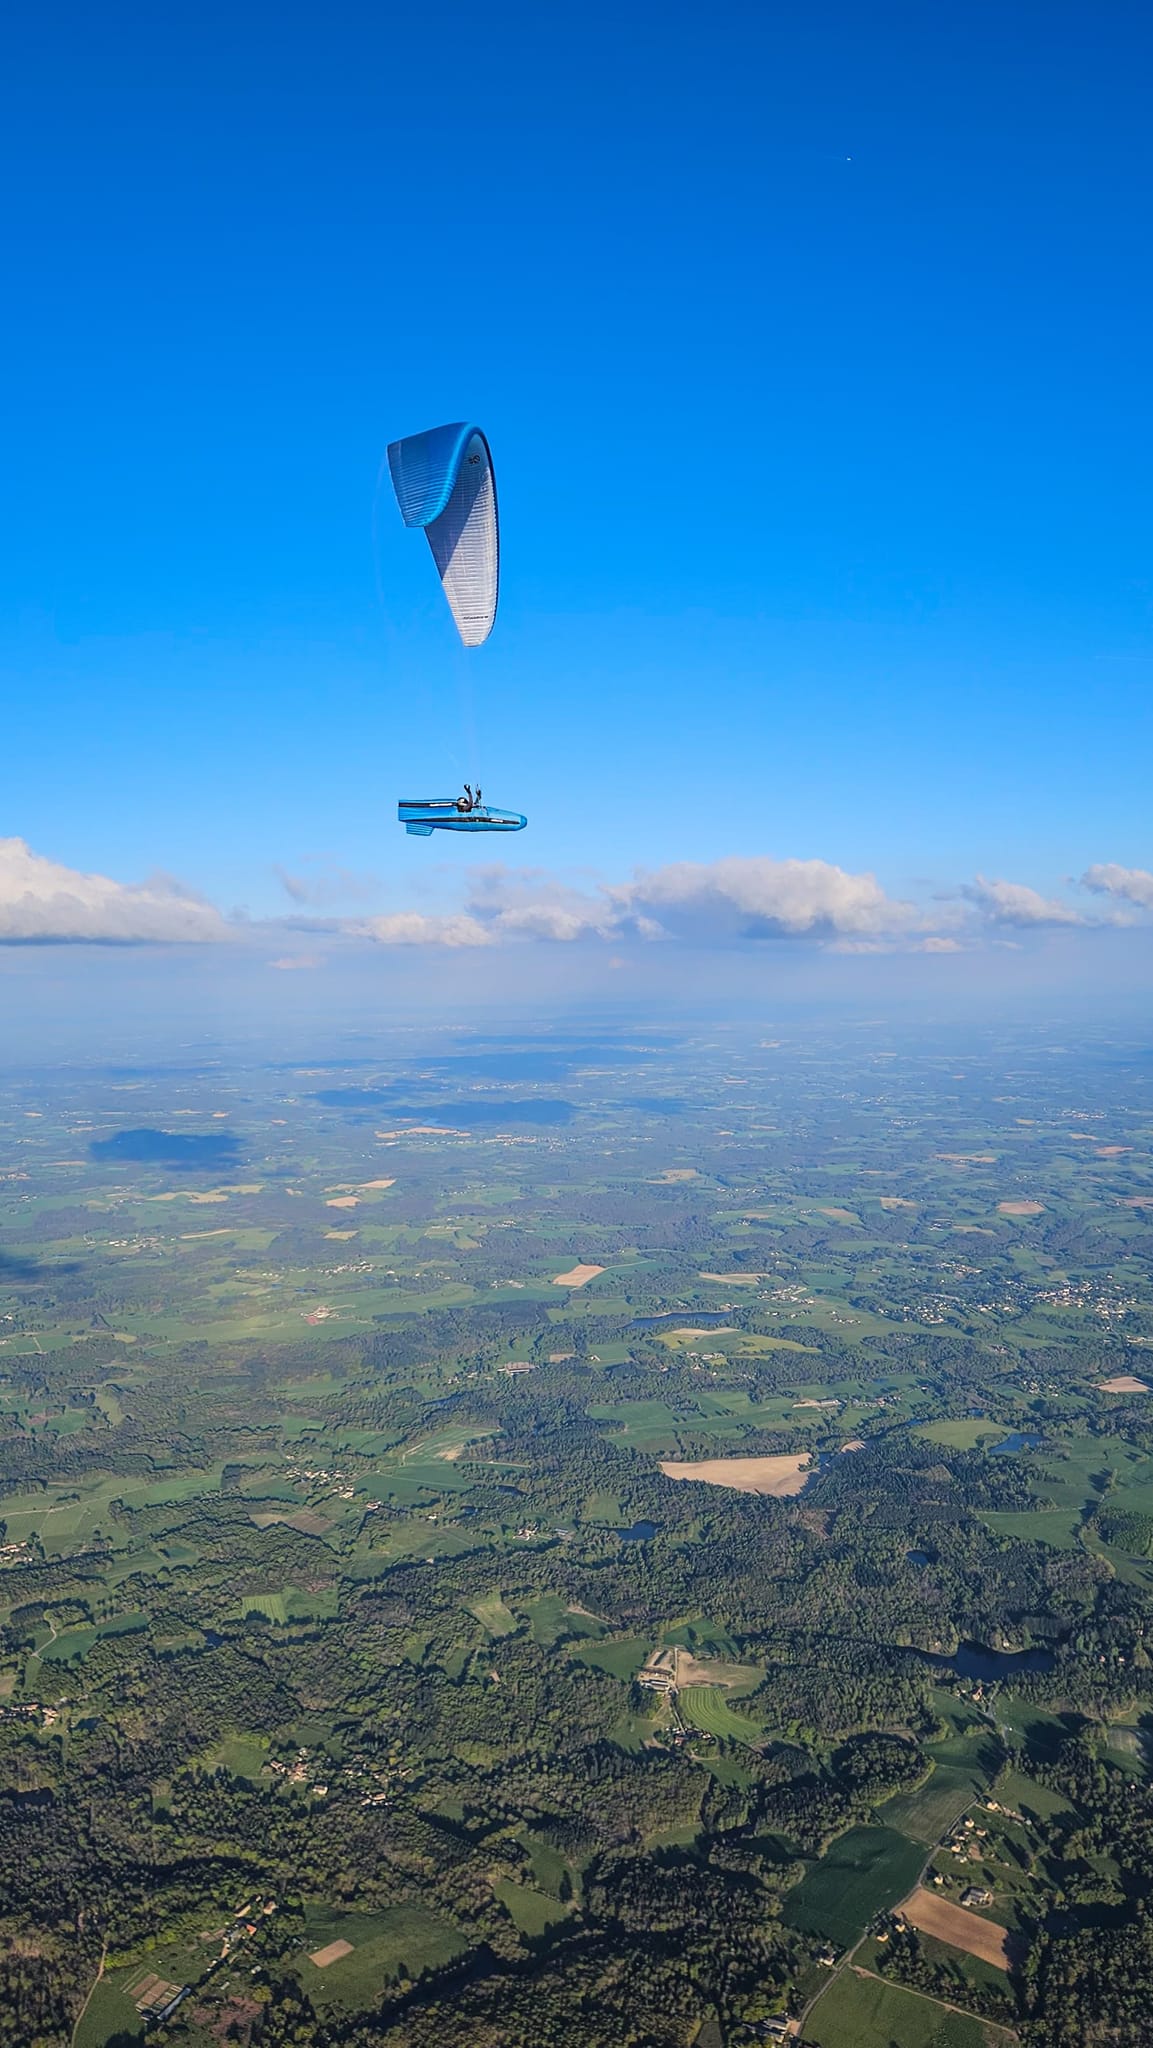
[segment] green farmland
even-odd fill
[[[914,1885],[925,1859],[924,1847],[887,1827],[858,1827],[836,1840],[785,1900],[783,1916],[788,1924],[823,1936],[842,1949],[852,1946],[875,1914],[892,1908]]]
[[[987,2048],[1006,2041],[1005,2034],[983,2027],[979,2020],[949,2011],[933,2000],[870,1977],[862,1976],[850,1969],[840,1974],[820,1998],[806,2021],[805,2037],[816,2048]]]
[[[763,1732],[760,1726],[749,1717],[730,1706],[722,1688],[694,1685],[681,1688],[677,1697],[677,1705],[682,1718],[687,1725],[719,1739],[752,1746],[760,1740]]]
[[[350,2010],[372,2007],[385,1984],[403,1977],[416,1980],[425,1972],[442,1968],[462,1952],[465,1943],[450,1925],[424,1909],[401,1905],[373,1914],[333,1912],[320,1906],[307,1909],[304,1947],[295,1964],[301,1983],[319,2009],[338,2005]],[[351,1952],[320,1968],[309,1957],[340,1941],[351,1944]]]

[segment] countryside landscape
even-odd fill
[[[1153,1062],[1139,1041],[1022,1028],[909,1036],[869,1023],[727,1028],[615,1022],[494,1030],[411,1027],[300,1049],[208,1048],[8,1069],[0,1102],[0,2004],[12,2042],[126,2048],[130,2043],[513,2048],[724,2048],[775,2038],[826,2048],[1048,2048],[1139,2039],[1153,1859]]]

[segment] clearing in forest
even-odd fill
[[[660,1470],[673,1480],[695,1480],[744,1492],[781,1498],[793,1496],[801,1491],[812,1471],[808,1453],[739,1458],[722,1458],[693,1462],[660,1461]]]
[[[290,1527],[303,1534],[321,1538],[334,1526],[333,1522],[312,1509],[305,1507],[291,1511],[263,1510],[253,1512],[250,1517],[255,1526],[261,1529],[279,1525]]]
[[[984,1439],[998,1436],[1004,1433],[1001,1427],[985,1415],[937,1420],[916,1426],[912,1435],[954,1450],[971,1450],[977,1448]]]
[[[693,1685],[681,1689],[678,1694],[678,1707],[682,1718],[687,1725],[720,1739],[737,1742],[753,1748],[762,1738],[764,1733],[761,1726],[731,1707],[718,1686]]]
[[[758,1682],[764,1674],[760,1667],[717,1658],[699,1659],[690,1650],[675,1644],[672,1648],[675,1680],[678,1687],[699,1686],[707,1687],[728,1686],[748,1687]]]
[[[673,1348],[677,1348],[677,1340],[686,1345],[704,1338],[714,1339],[728,1335],[737,1333],[737,1326],[724,1325],[704,1327],[689,1325],[678,1325],[660,1334],[659,1341]]]
[[[305,1941],[314,1945],[298,1953],[295,1969],[314,2004],[330,2011],[335,2005],[358,2011],[379,2001],[385,1986],[403,1976],[416,1981],[424,1971],[441,1969],[464,1951],[465,1943],[454,1927],[438,1915],[417,1905],[398,1905],[373,1913],[340,1913],[335,1909],[309,1904],[305,1908]]]
[[[914,1928],[1001,1969],[1008,1969],[1008,1938],[1004,1928],[919,1885],[901,1904],[898,1911]]]
[[[535,1887],[517,1882],[509,1878],[501,1878],[493,1884],[494,1894],[507,1911],[520,1932],[530,1939],[537,1939],[546,1934],[551,1926],[567,1917],[569,1908],[554,1898],[550,1898]]]
[[[499,1638],[515,1632],[518,1626],[517,1619],[504,1602],[500,1589],[494,1589],[482,1597],[467,1603],[468,1608],[492,1637]]]
[[[1116,1394],[1150,1393],[1150,1387],[1146,1382],[1131,1374],[1120,1374],[1102,1382],[1095,1383],[1098,1390]]]

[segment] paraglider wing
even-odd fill
[[[398,502],[406,526],[424,527],[459,634],[465,647],[481,646],[492,631],[497,609],[499,573],[499,531],[495,482],[490,451],[484,435],[468,423],[456,422],[389,444],[388,461]]]

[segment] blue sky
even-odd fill
[[[335,877],[318,894],[337,913],[449,901],[465,849],[405,841],[395,822],[396,795],[480,774],[490,798],[531,814],[513,863],[619,883],[637,866],[771,856],[873,871],[896,896],[950,891],[979,872],[1052,891],[1097,862],[1149,868],[1149,744],[1153,725],[1148,74],[1153,25],[1138,7],[1002,5],[513,6],[123,7],[44,6],[9,27],[0,106],[4,188],[18,200],[5,249],[7,397],[0,607],[6,769],[0,829],[64,866],[134,883],[155,869],[261,917],[291,907],[275,871]],[[480,420],[495,449],[505,542],[502,612],[492,642],[472,657],[457,648],[423,541],[404,531],[378,471],[388,439],[460,415]]]

